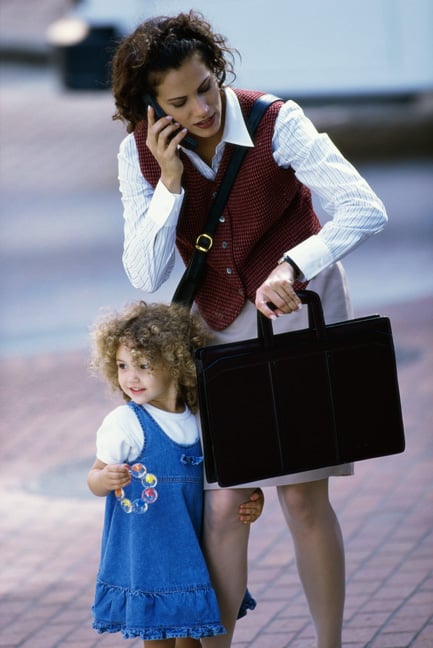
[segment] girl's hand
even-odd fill
[[[123,488],[129,485],[131,479],[129,471],[129,466],[126,464],[106,464],[97,459],[94,463],[89,472],[87,482],[92,493],[98,496],[105,496],[110,492],[119,488]]]
[[[249,524],[255,522],[261,514],[263,510],[264,504],[264,495],[263,491],[258,487],[250,496],[249,500],[241,504],[239,508],[239,515],[240,521],[245,524]]]
[[[111,491],[128,486],[130,483],[131,479],[129,471],[129,466],[125,464],[108,464],[101,470],[101,478],[106,488]]]
[[[256,292],[255,304],[257,309],[270,319],[274,319],[281,315],[293,312],[301,308],[302,303],[293,288],[295,278],[295,274],[292,266],[288,262],[284,262],[276,266],[264,282]]]
[[[179,156],[177,148],[186,134],[186,129],[182,129],[178,123],[174,121],[172,117],[167,115],[155,121],[155,113],[153,107],[149,106],[147,116],[148,128],[146,144],[158,163],[161,169],[161,180],[171,193],[180,193],[181,187],[181,178],[183,171],[183,164]]]

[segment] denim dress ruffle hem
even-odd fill
[[[93,626],[98,632],[121,633],[124,638],[140,638],[144,640],[191,637],[196,639],[224,634],[226,629],[221,625],[218,605],[200,545],[203,498],[202,454],[200,442],[185,446],[178,444],[169,438],[145,409],[133,403],[128,403],[138,418],[145,434],[144,448],[131,467],[131,484],[126,488],[107,495],[102,540],[100,565],[97,578],[94,604],[92,610],[94,619]]]

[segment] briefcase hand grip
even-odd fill
[[[326,330],[322,306],[320,298],[316,292],[308,290],[301,290],[296,293],[301,300],[303,304],[307,305],[308,309],[308,327],[315,332],[318,338],[323,340],[326,336]],[[257,337],[263,341],[265,349],[273,347],[273,335],[272,320],[263,315],[260,311],[257,311]]]

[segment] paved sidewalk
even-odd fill
[[[0,581],[0,647],[5,648],[88,648],[119,645],[119,636],[99,636],[92,630],[90,613],[102,525],[103,501],[88,494],[85,485],[86,472],[93,459],[96,426],[114,403],[102,384],[88,374],[86,351],[2,360],[1,435],[2,442],[0,484],[3,496],[0,501],[2,566]],[[400,383],[408,447],[403,454],[359,463],[354,477],[332,479],[332,497],[342,525],[347,551],[347,599],[344,630],[344,648],[431,648],[433,644],[433,452],[432,424],[433,416],[433,300],[423,300],[389,308],[384,314],[391,316],[399,359]],[[286,532],[273,489],[268,489],[263,517],[252,527],[249,586],[259,602],[256,610],[238,623],[234,644],[235,648],[311,648],[313,633],[296,573],[291,542]],[[139,640],[128,642],[132,646],[143,645]]]

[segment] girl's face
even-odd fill
[[[183,63],[179,69],[169,70],[163,77],[156,89],[156,99],[166,113],[171,116],[194,136],[201,138],[220,137],[223,129],[221,92],[214,75],[207,67],[198,53],[194,53],[188,60]]]
[[[170,374],[168,370],[160,368],[151,369],[144,358],[141,359],[138,367],[136,364],[137,360],[131,353],[127,346],[121,345],[118,350],[116,356],[116,361],[118,369],[118,379],[119,385],[123,392],[134,402],[140,405],[145,404],[150,404],[163,410],[173,412],[180,411],[177,402],[177,382]]]

